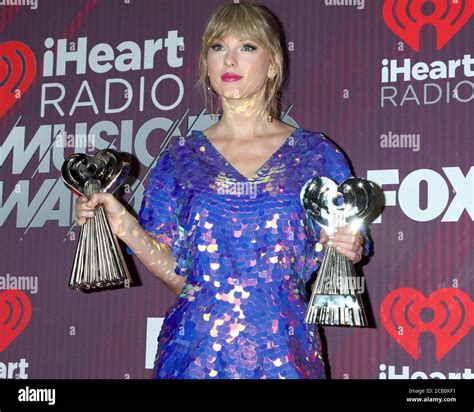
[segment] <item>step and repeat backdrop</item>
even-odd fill
[[[2,0],[0,10],[0,378],[151,378],[159,331],[164,315],[175,298],[135,257],[123,250],[134,281],[132,287],[95,293],[76,292],[67,287],[79,231],[74,215],[75,196],[63,184],[60,173],[63,160],[73,152],[91,154],[100,149],[112,148],[132,155],[131,174],[117,195],[138,213],[148,177],[147,172],[165,143],[207,128],[214,122],[197,86],[200,41],[207,20],[221,0]],[[472,302],[474,191],[473,151],[474,127],[474,1],[470,0],[263,0],[285,27],[290,66],[289,80],[283,97],[282,120],[290,124],[322,132],[339,144],[350,159],[356,175],[375,181],[383,192],[383,213],[370,225],[374,252],[362,268],[373,321],[370,328],[324,328],[332,379],[472,378],[474,306]]]

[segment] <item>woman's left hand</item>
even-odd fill
[[[363,238],[359,231],[354,232],[351,228],[346,226],[344,227],[337,228],[337,230],[333,235],[329,236],[325,230],[321,227],[320,236],[320,244],[328,244],[333,246],[342,254],[350,259],[354,263],[358,263],[362,259],[363,253]]]

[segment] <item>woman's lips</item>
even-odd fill
[[[234,82],[239,80],[243,77],[238,75],[233,75],[225,74],[221,76],[221,79],[225,82]]]

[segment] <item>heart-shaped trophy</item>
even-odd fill
[[[367,326],[367,317],[362,303],[363,283],[361,278],[356,275],[352,261],[340,253],[332,246],[328,245],[312,291],[305,318],[305,323],[315,323],[324,325],[345,326]],[[334,181],[325,177],[316,177],[307,181],[301,190],[300,197],[301,203],[308,216],[308,224],[312,225],[316,223],[325,229],[328,234],[334,233],[337,227],[349,226],[355,229],[359,228],[363,221],[373,210],[376,202],[376,191],[373,183],[361,178],[351,177],[347,179],[338,186]]]
[[[89,219],[81,228],[79,240],[77,244],[69,286],[75,290],[90,291],[123,285],[129,288],[131,279],[116,237],[112,229],[105,210],[100,204],[93,218]],[[129,174],[130,164],[128,157],[117,151],[106,149],[98,152],[93,156],[77,153],[70,156],[64,161],[61,171],[63,181],[72,192],[79,196],[84,195],[88,197],[94,193],[101,192],[113,192],[122,184]]]

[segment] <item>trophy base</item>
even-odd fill
[[[86,292],[91,292],[108,289],[112,289],[121,287],[130,288],[130,281],[127,279],[124,280],[118,280],[104,281],[89,283],[82,283],[70,284],[69,286],[72,290]]]
[[[310,324],[319,324],[329,326],[355,326],[364,327],[368,325],[367,318],[362,303],[356,295],[324,295],[320,294],[314,296],[306,312],[305,323]]]

